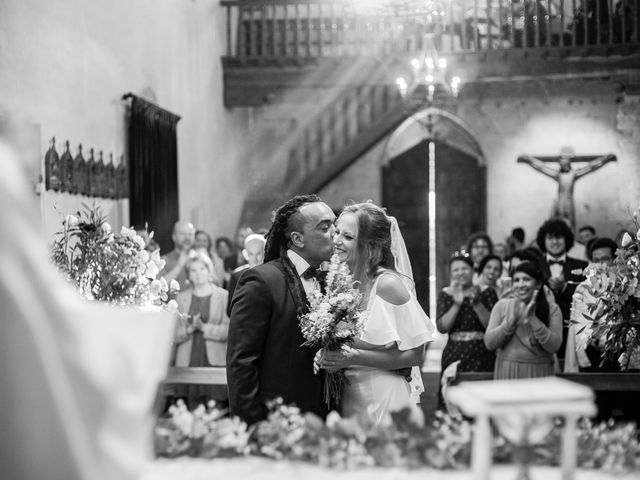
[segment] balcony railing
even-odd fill
[[[358,2],[347,0],[222,0],[221,4],[227,11],[227,57],[248,60],[258,60],[292,58],[308,58],[412,52],[419,50],[426,34],[432,35],[439,50],[443,52],[467,52],[512,49],[625,46],[639,44],[640,0],[448,0],[416,3],[424,6],[419,11],[401,10],[373,13],[357,8]],[[411,2],[395,2],[406,5]]]

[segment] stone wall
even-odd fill
[[[39,149],[42,158],[52,135],[57,137],[59,149],[66,138],[72,142],[74,156],[76,144],[82,143],[86,153],[89,147],[113,153],[116,159],[125,152],[124,104],[120,98],[127,92],[149,97],[162,107],[183,117],[178,124],[180,215],[215,235],[233,235],[246,189],[243,147],[246,141],[246,113],[226,111],[223,106],[221,56],[224,52],[225,13],[217,0],[116,0],[88,2],[80,0],[3,0],[0,4],[0,113],[18,116],[39,127],[41,134]],[[43,199],[43,217],[47,234],[56,230],[61,213],[53,209],[55,203],[61,211],[76,208],[79,200],[45,195]],[[114,223],[128,223],[127,207],[120,205],[120,213],[114,212]]]
[[[538,227],[548,216],[557,192],[557,183],[516,160],[523,153],[542,156],[557,155],[563,146],[572,146],[578,155],[615,154],[619,160],[577,181],[574,194],[578,226],[588,224],[594,225],[599,234],[613,236],[622,228],[628,228],[632,225],[629,210],[637,209],[640,202],[640,99],[619,93],[615,85],[601,81],[572,80],[477,87],[460,96],[455,114],[468,125],[479,143],[486,160],[487,170],[487,231],[497,241],[503,240],[515,226],[524,227],[528,241],[533,240]],[[338,205],[348,199],[380,201],[381,193],[381,166],[388,160],[384,154],[385,138],[377,146],[362,157],[320,193],[331,205]],[[574,168],[584,165],[577,162]]]

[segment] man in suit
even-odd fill
[[[294,403],[302,410],[325,416],[328,411],[324,403],[322,377],[313,374],[313,360],[317,349],[301,346],[304,341],[297,317],[308,310],[307,295],[321,286],[317,276],[317,267],[332,256],[335,216],[332,210],[315,195],[295,196],[276,211],[272,226],[267,235],[265,250],[265,263],[245,271],[238,283],[232,303],[227,356],[227,378],[231,413],[251,424],[267,417],[265,401],[281,396],[285,403]]]
[[[587,262],[568,256],[567,251],[573,246],[574,240],[573,232],[564,220],[558,219],[549,219],[541,226],[537,234],[537,243],[542,252],[545,253],[545,277],[554,294],[559,307],[560,307],[565,324],[563,324],[563,337],[560,349],[557,353],[559,358],[564,358],[567,338],[568,321],[570,317],[572,298],[578,284],[585,279],[581,271],[587,266]]]

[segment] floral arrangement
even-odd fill
[[[306,341],[303,345],[312,346],[329,350],[338,350],[344,345],[350,345],[362,329],[365,313],[358,310],[363,296],[354,286],[354,281],[347,265],[339,260],[338,255],[333,255],[330,260],[326,280],[326,286],[324,292],[317,290],[308,296],[310,311],[302,315],[299,320],[302,333]],[[339,404],[347,380],[343,370],[336,372],[325,372],[325,402],[330,407]]]
[[[226,417],[226,411],[217,409],[213,401],[190,412],[182,402],[170,409],[168,417],[159,419],[155,431],[156,455],[172,457],[183,455],[208,458],[255,455],[281,460],[310,462],[324,467],[346,470],[373,466],[382,467],[456,469],[469,469],[471,455],[472,425],[469,421],[438,412],[432,422],[424,427],[419,427],[409,421],[409,414],[406,410],[392,414],[392,425],[377,426],[363,418],[344,418],[332,411],[325,421],[310,413],[301,413],[297,407],[284,404],[281,399],[268,403],[269,413],[268,418],[249,427],[238,419]],[[595,423],[583,418],[578,424],[578,465],[584,468],[595,468],[615,473],[640,471],[640,433],[634,424]],[[550,434],[540,443],[529,448],[528,457],[530,463],[556,465],[560,463],[562,422],[556,421]],[[493,439],[493,454],[495,462],[511,462],[519,456],[523,447],[514,445],[499,435]]]
[[[590,315],[585,317],[593,322],[591,337],[595,339],[602,339],[603,355],[613,360],[618,360],[622,370],[633,368],[640,368],[640,230],[637,220],[637,212],[633,212],[637,231],[635,238],[627,233],[623,236],[621,247],[616,252],[616,258],[611,266],[595,264],[588,267],[584,272],[589,282],[587,289],[597,300],[589,306]]]
[[[237,417],[231,418],[227,416],[227,410],[218,409],[215,401],[209,401],[207,407],[200,405],[193,411],[189,411],[182,400],[178,400],[177,404],[169,407],[169,417],[159,419],[155,429],[154,442],[156,452],[164,456],[172,457],[187,455],[208,458],[249,454],[248,445],[249,435],[246,424],[240,421]]]
[[[148,252],[145,248],[145,240],[132,228],[123,227],[119,233],[114,233],[99,207],[92,208],[84,205],[86,211],[71,215],[67,215],[62,224],[62,230],[56,234],[58,238],[54,241],[50,251],[51,260],[63,274],[78,290],[83,297],[92,300],[103,301],[123,305],[163,305],[173,310],[177,310],[177,305],[173,299],[179,290],[179,284],[173,280],[169,285],[163,278],[156,278],[165,263],[158,251]]]

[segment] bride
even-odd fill
[[[424,419],[418,406],[420,393],[424,391],[419,369],[423,359],[425,344],[433,340],[434,326],[417,301],[414,290],[411,268],[404,243],[395,218],[386,215],[383,209],[369,202],[347,206],[338,219],[333,251],[349,266],[363,294],[363,306],[368,313],[362,334],[353,344],[338,351],[321,351],[318,362],[320,367],[332,372],[344,368],[349,383],[345,388],[342,404],[342,416],[366,415],[377,424],[389,423],[391,412],[408,408],[413,421],[421,425]],[[396,370],[411,368],[411,374],[406,377]]]

